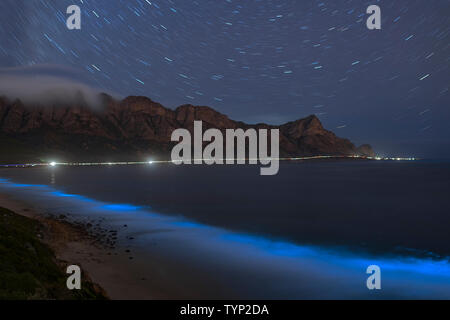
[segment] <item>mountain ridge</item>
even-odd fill
[[[7,145],[12,141],[35,154],[33,157],[58,156],[70,161],[89,160],[134,160],[155,157],[167,159],[174,144],[169,140],[174,129],[183,128],[193,132],[194,120],[203,121],[204,130],[215,127],[220,130],[241,128],[245,130],[250,128],[261,129],[280,129],[280,156],[285,157],[314,156],[322,155],[333,156],[349,156],[353,155],[368,156],[375,155],[369,144],[357,147],[348,139],[338,137],[332,132],[325,129],[317,116],[313,115],[277,126],[262,123],[256,124],[249,124],[231,119],[227,116],[207,106],[182,105],[173,110],[169,109],[147,97],[139,96],[130,96],[120,100],[102,93],[101,97],[102,103],[101,108],[92,108],[86,105],[81,98],[77,103],[60,104],[25,104],[18,100],[11,101],[4,96],[0,97],[0,146],[4,160]],[[14,152],[10,152],[10,158],[14,158]]]

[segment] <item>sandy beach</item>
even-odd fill
[[[127,250],[120,250],[122,246],[112,246],[105,242],[92,232],[88,231],[82,224],[74,224],[67,221],[64,216],[57,217],[48,215],[35,208],[30,204],[14,199],[10,195],[0,194],[0,206],[26,217],[39,221],[44,227],[42,235],[42,241],[53,249],[58,260],[64,265],[79,265],[87,277],[102,288],[110,299],[154,299],[162,296],[147,286],[146,278],[133,271],[133,262]]]

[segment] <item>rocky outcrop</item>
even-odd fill
[[[250,125],[233,120],[211,108],[188,105],[181,106],[174,110],[168,109],[148,98],[131,96],[119,101],[107,95],[102,95],[103,105],[101,109],[93,109],[81,103],[72,105],[25,105],[19,101],[10,101],[5,98],[0,98],[0,137],[16,140],[40,152],[58,151],[78,158],[100,157],[105,156],[119,158],[127,157],[132,158],[156,155],[167,158],[173,143],[169,140],[174,129],[185,128],[192,132],[194,120],[202,120],[204,128],[217,128],[221,130],[241,128],[280,128],[280,156],[346,155],[360,155],[373,156],[373,149],[367,145],[357,148],[349,140],[340,138],[324,128],[315,115],[279,126],[272,126],[264,124]]]
[[[369,157],[376,157],[376,155],[372,147],[368,144],[364,144],[357,148],[356,153],[357,151],[357,155],[359,155]]]

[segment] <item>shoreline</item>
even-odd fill
[[[0,192],[0,205],[28,217],[46,220],[48,224],[71,229],[67,233],[61,232],[55,234],[56,240],[49,237],[45,240],[55,247],[58,258],[79,265],[87,271],[93,281],[101,286],[113,300],[207,299],[303,299],[350,298],[371,299],[376,298],[366,291],[365,280],[355,277],[355,273],[364,272],[368,265],[379,265],[387,270],[384,274],[385,281],[391,282],[391,288],[383,293],[382,297],[410,298],[447,296],[450,281],[447,262],[401,257],[359,255],[346,251],[291,243],[191,222],[183,218],[163,215],[123,202],[105,202],[46,186],[5,182],[5,191]],[[416,294],[407,290],[411,285],[418,285],[424,291]],[[413,275],[405,283],[404,273]],[[346,290],[342,291],[343,280]]]
[[[18,215],[31,219],[40,223],[43,227],[42,233],[38,239],[51,248],[55,254],[58,265],[65,269],[64,265],[78,265],[82,270],[83,282],[86,280],[90,282],[109,299],[115,300],[150,299],[157,298],[158,294],[153,293],[149,296],[148,289],[142,281],[136,281],[131,272],[123,262],[129,260],[129,254],[122,250],[120,244],[116,247],[114,242],[105,239],[89,231],[87,226],[82,223],[75,223],[68,221],[64,215],[56,216],[41,212],[25,201],[17,200],[6,194],[0,193],[0,206],[13,212]]]

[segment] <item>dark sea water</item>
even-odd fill
[[[259,176],[259,166],[177,166],[165,164],[134,166],[92,167],[50,167],[0,170],[3,187],[17,196],[40,201],[50,209],[72,210],[87,214],[93,210],[92,200],[101,204],[106,216],[113,220],[120,216],[121,221],[136,221],[136,231],[142,234],[159,226],[157,230],[167,230],[167,223],[180,232],[165,233],[164,238],[167,244],[176,239],[196,248],[198,255],[193,264],[207,264],[227,257],[223,278],[244,279],[257,268],[261,278],[273,284],[262,291],[256,283],[250,282],[236,294],[232,290],[219,297],[270,298],[320,298],[324,297],[353,298],[372,298],[365,287],[365,268],[372,263],[391,271],[385,276],[392,280],[392,285],[381,298],[423,297],[450,298],[450,163],[434,161],[400,162],[372,161],[320,162],[282,163],[278,176]],[[306,270],[315,270],[316,282],[297,286],[292,284],[292,279],[304,279]],[[345,279],[349,286],[339,291],[331,279]],[[406,288],[417,285],[422,291],[411,293]],[[316,274],[320,268],[327,268],[321,277]],[[63,206],[60,201],[73,201]]]
[[[0,175],[21,183],[46,184],[69,193],[84,195],[106,202],[127,203],[142,206],[149,206],[155,211],[168,214],[181,215],[198,222],[230,229],[279,238],[300,243],[334,245],[360,246],[375,250],[390,250],[403,247],[432,252],[450,256],[450,163],[440,162],[354,162],[310,162],[282,164],[278,176],[259,176],[258,166],[183,166],[163,165],[104,167],[71,167],[27,169],[0,171]]]

